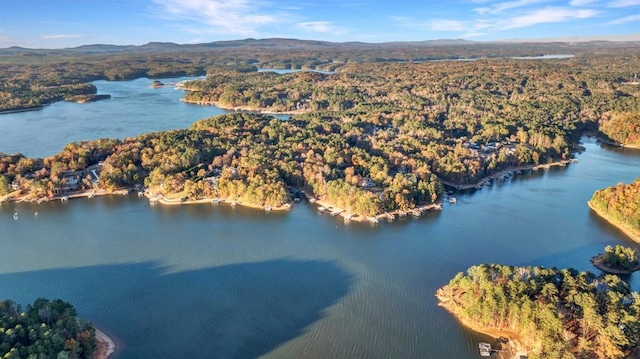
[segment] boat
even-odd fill
[[[231,203],[231,206],[236,206],[238,202],[237,200],[233,200]]]
[[[451,197],[448,199],[450,204],[455,204],[457,203],[457,199],[455,197]]]
[[[153,197],[151,198],[149,198],[149,203],[152,204],[152,205],[157,203],[158,199],[159,198]]]
[[[375,224],[379,223],[378,219],[375,217],[369,217],[369,222],[373,224]]]
[[[19,216],[18,218],[18,212],[14,212],[13,217],[14,220],[18,220]]]
[[[321,206],[317,208],[318,212],[322,213],[326,211],[326,208]]]
[[[484,357],[490,356],[491,354],[492,348],[490,344],[489,343],[481,342],[479,345],[480,355]]]
[[[266,212],[270,212],[272,208],[271,206],[266,206],[265,209]]]
[[[211,200],[212,205],[213,204],[217,204],[215,205],[219,204],[220,200],[219,198],[215,198]]]
[[[344,221],[345,223],[350,222],[350,221],[353,216],[353,214],[348,214],[344,216]]]

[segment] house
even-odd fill
[[[364,188],[368,188],[375,187],[375,184],[373,180],[369,177],[364,177],[360,183],[360,186]]]

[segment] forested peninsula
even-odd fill
[[[440,305],[455,316],[470,329],[497,337],[504,336],[508,339],[507,348],[532,359],[543,358],[571,359],[576,358],[637,358],[640,354],[640,293],[630,290],[628,284],[615,275],[597,276],[589,272],[579,272],[573,269],[561,269],[537,267],[515,267],[493,264],[472,266],[464,273],[459,273],[445,286],[436,292]]]
[[[596,191],[588,203],[591,209],[599,215],[611,223],[619,228],[637,242],[640,242],[640,178],[629,184],[621,184]]]
[[[70,303],[59,300],[48,300],[41,297],[24,309],[18,304],[10,300],[0,301],[0,356],[7,359],[30,358],[92,358],[96,349],[96,330],[90,323],[78,319],[74,308]]]
[[[498,46],[419,46],[413,49],[400,44],[377,47],[340,46],[312,43],[285,53],[243,41],[243,50],[229,46],[216,51],[185,53],[88,54],[75,58],[56,54],[42,57],[36,52],[13,52],[0,58],[0,76],[3,80],[0,95],[20,105],[27,99],[37,106],[34,89],[58,89],[99,78],[128,79],[143,76],[157,77],[207,73],[206,79],[184,83],[186,102],[213,104],[230,108],[246,108],[252,112],[293,113],[289,120],[282,121],[264,114],[234,113],[195,122],[189,129],[151,133],[125,139],[104,139],[71,143],[58,154],[44,159],[27,158],[19,154],[0,154],[0,197],[40,202],[81,192],[99,194],[145,187],[151,196],[161,195],[178,203],[221,199],[265,208],[286,207],[298,193],[305,193],[362,218],[393,212],[406,212],[438,202],[442,197],[445,185],[460,189],[478,187],[487,181],[518,170],[569,163],[584,131],[596,131],[608,121],[632,121],[640,110],[640,87],[627,83],[628,71],[640,70],[636,44],[570,47],[579,54],[573,58],[542,60],[503,58],[534,49],[568,50],[567,45]],[[281,74],[257,71],[258,66],[270,67],[278,65],[290,68],[309,67],[337,71],[331,74],[308,72]],[[442,58],[463,58],[475,61],[427,61]],[[608,135],[613,138],[619,126],[609,126]],[[36,96],[51,99],[51,93]]]

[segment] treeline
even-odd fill
[[[624,184],[620,183],[615,186],[596,191],[589,202],[589,203],[596,211],[601,212],[607,217],[620,224],[631,229],[637,233],[640,233],[640,178],[629,184]]]
[[[617,245],[613,247],[609,245],[605,247],[605,252],[602,256],[602,263],[607,267],[612,269],[628,271],[637,270],[640,266],[638,259],[636,250],[634,248]]]
[[[600,131],[610,139],[622,145],[636,147],[640,147],[640,112],[634,112],[614,113],[602,119],[600,126]]]
[[[443,306],[459,318],[480,328],[507,329],[517,333],[529,351],[529,358],[557,358],[561,359],[578,358],[634,358],[640,356],[640,294],[630,290],[628,284],[615,275],[597,276],[589,272],[579,272],[573,269],[562,269],[535,267],[519,267],[492,264],[473,266],[465,273],[458,273],[449,284],[438,291],[438,296]]]
[[[89,323],[78,319],[75,310],[71,304],[60,300],[50,301],[46,299],[40,298],[23,310],[21,306],[10,300],[0,301],[0,357],[9,359],[30,358],[91,358],[96,348],[95,339],[95,328]]]

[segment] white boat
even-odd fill
[[[265,209],[266,212],[270,212],[272,208],[271,206],[266,206]]]
[[[370,217],[369,219],[370,223],[375,224],[379,223],[378,219],[375,217]]]
[[[13,217],[14,220],[18,220],[19,216],[18,218],[18,213],[16,212],[14,212]]]
[[[458,203],[457,202],[457,199],[454,197],[450,197],[449,199],[449,203],[454,204]]]
[[[318,206],[318,211],[322,213],[326,211],[326,208],[321,206],[319,208]]]

